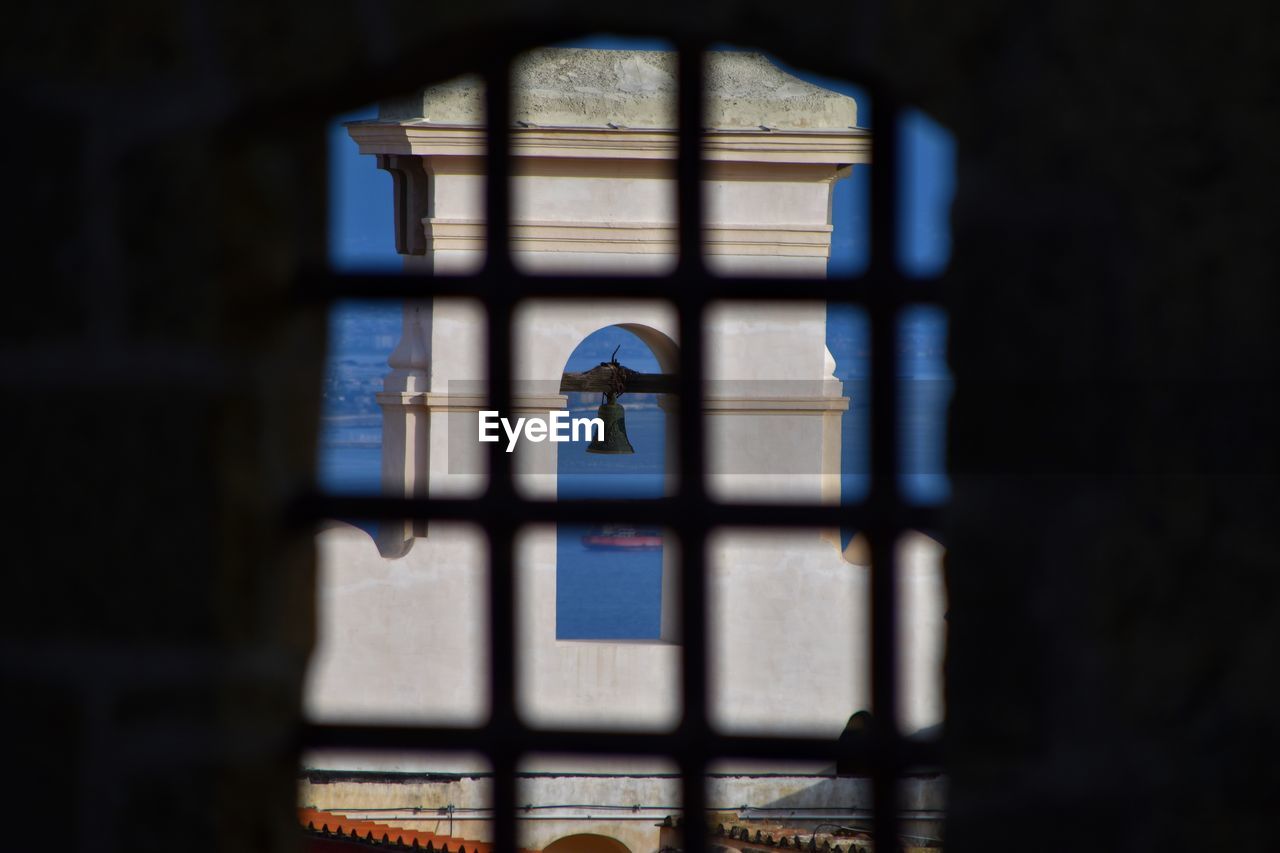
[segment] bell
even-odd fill
[[[614,395],[608,395],[606,401],[598,408],[598,416],[604,423],[603,440],[593,440],[587,448],[587,452],[601,454],[631,454],[635,452],[626,434],[625,426],[624,407],[616,402]]]

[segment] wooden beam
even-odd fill
[[[672,374],[646,373],[635,371],[618,364],[603,363],[587,372],[567,372],[562,375],[560,393],[576,392],[621,393],[658,393],[669,394],[676,393],[678,386],[677,377]]]

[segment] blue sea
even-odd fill
[[[375,494],[380,490],[381,419],[373,398],[387,369],[385,361],[400,331],[398,306],[345,304],[335,309],[332,319],[332,348],[326,371],[318,472],[321,488],[329,492]],[[588,551],[581,542],[588,528],[563,524],[558,531],[557,634],[560,639],[657,638],[659,631],[662,551],[633,553]],[[899,330],[901,377],[901,486],[907,499],[924,505],[945,502],[950,489],[944,466],[945,416],[952,383],[945,362],[946,316],[937,310],[921,309],[904,315]],[[656,497],[662,493],[665,452],[664,414],[652,395],[625,395],[626,427],[636,454],[621,456],[588,454],[572,443],[561,446],[558,489],[562,497]],[[869,482],[869,352],[866,316],[856,309],[832,307],[828,315],[828,343],[851,405],[842,422],[842,501],[853,504],[865,498]],[[564,369],[585,370],[609,358],[616,346],[619,361],[643,372],[660,370],[650,351],[629,332],[610,326],[583,340]],[[598,399],[593,395],[574,395],[569,399],[573,417],[594,416]]]

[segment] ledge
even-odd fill
[[[509,243],[514,251],[656,254],[676,254],[679,229],[674,224],[654,223],[623,223],[535,221],[512,223]],[[829,253],[832,225],[823,224],[808,226],[747,225],[709,225],[702,229],[704,252],[715,255],[752,255],[826,258]],[[425,218],[422,222],[432,251],[482,251],[485,243],[485,222],[475,219]]]
[[[848,165],[870,163],[871,133],[866,130],[853,128],[842,130],[803,131],[745,130],[710,130],[703,136],[703,159],[712,162],[737,162]],[[677,155],[677,134],[671,130],[651,129],[563,127],[517,127],[512,130],[512,154],[517,157],[605,159],[674,160]],[[348,123],[348,132],[358,144],[360,153],[483,158],[485,151],[485,129],[472,125],[452,125],[415,121],[401,122],[365,121]],[[477,174],[483,171],[483,162],[476,161]]]

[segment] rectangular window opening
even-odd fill
[[[895,389],[874,399],[897,404],[864,409],[872,455],[850,482],[863,490],[855,501],[844,494],[845,470],[828,471],[830,441],[819,435],[816,492],[792,472],[752,489],[727,488],[723,476],[742,458],[776,464],[761,448],[779,422],[766,422],[758,388],[714,390],[715,382],[793,381],[782,369],[794,355],[796,364],[813,362],[816,382],[832,378],[828,340],[832,308],[867,293],[857,275],[864,267],[877,277],[875,287],[898,284],[893,260],[885,257],[897,224],[891,199],[897,174],[892,150],[877,155],[887,174],[868,176],[861,256],[837,268],[834,251],[841,246],[826,231],[832,272],[842,278],[820,281],[829,257],[804,254],[807,277],[782,294],[766,291],[792,270],[729,260],[762,234],[730,234],[745,200],[762,187],[729,184],[744,177],[712,152],[711,134],[675,134],[674,208],[653,208],[669,220],[655,243],[671,266],[560,267],[528,262],[527,253],[549,251],[542,243],[603,237],[577,220],[558,220],[555,205],[541,208],[532,160],[536,122],[518,117],[532,106],[518,94],[462,82],[444,95],[461,95],[453,154],[438,137],[450,123],[424,117],[422,92],[399,101],[351,134],[390,171],[398,194],[391,203],[399,253],[409,255],[401,282],[336,263],[335,290],[354,298],[359,283],[374,286],[383,302],[370,316],[411,297],[411,311],[430,313],[408,367],[422,373],[421,400],[404,388],[401,408],[423,408],[424,440],[403,440],[400,469],[423,477],[390,477],[382,436],[381,498],[355,477],[312,505],[324,517],[328,508],[346,507],[362,519],[409,518],[385,524],[401,550],[379,540],[365,571],[330,584],[322,576],[321,633],[330,640],[352,639],[369,683],[347,693],[322,639],[311,695],[332,711],[312,714],[299,803],[307,810],[336,814],[334,780],[363,785],[360,773],[379,773],[394,782],[436,787],[449,801],[368,805],[389,811],[338,816],[390,828],[387,837],[428,823],[439,837],[497,846],[568,853],[604,848],[599,840],[644,827],[659,842],[652,849],[700,851],[711,845],[748,849],[757,831],[808,830],[808,841],[856,849],[861,840],[894,835],[906,846],[938,847],[945,790],[927,741],[911,740],[941,703],[919,698],[937,685],[896,667],[920,656],[935,661],[939,643],[919,651],[901,632],[919,616],[931,579],[919,574],[908,531],[926,527],[921,520],[931,502],[913,499],[902,433],[915,388],[898,381],[909,362],[896,321],[908,291],[852,308],[876,339],[866,346],[878,359],[856,379]],[[660,434],[638,426],[648,409],[637,392],[631,402],[627,440],[643,437],[664,460],[655,493],[563,493],[558,460],[506,454],[499,442],[480,441],[482,411],[527,408],[527,359],[551,358],[527,342],[560,320],[548,314],[542,327],[522,325],[519,300],[579,300],[574,310],[589,315],[590,298],[604,291],[662,303],[668,339],[680,345],[669,372],[659,353],[653,374],[674,373],[674,415],[655,401],[667,424]],[[596,642],[597,638],[559,636],[561,578],[555,562],[565,536],[636,541],[651,528],[660,531],[659,643]],[[732,335],[783,320],[809,323],[817,334],[811,354],[792,353],[789,343],[761,359],[761,348],[744,345],[735,360]],[[629,830],[530,834],[538,811],[600,829],[598,812],[630,797]],[[857,687],[861,694],[814,701],[777,687],[821,657],[823,675]],[[715,60],[682,79],[676,75],[676,117],[716,114],[713,94],[688,90],[691,80],[716,85]],[[777,813],[823,787],[848,787],[845,810],[821,820]],[[600,531],[605,514],[590,503],[654,498],[635,523]],[[863,705],[876,709],[875,691],[893,687],[884,706],[896,709],[890,724],[877,720],[860,736],[847,735]],[[780,641],[807,632],[843,649],[844,657],[800,649],[790,670]],[[742,799],[745,771],[774,761],[775,786]],[[411,155],[374,150],[382,137],[402,137],[436,165],[413,162]],[[356,553],[355,532],[320,532],[329,554]],[[486,128],[482,112],[511,106],[511,137]],[[610,176],[559,162],[547,175],[598,182]],[[400,660],[415,680],[379,675],[370,660]],[[605,777],[612,785],[608,803],[573,796]],[[466,759],[416,751],[455,738]],[[860,563],[849,556],[861,529],[874,543]],[[688,553],[679,568],[667,547],[678,540],[705,552]],[[603,311],[582,341],[599,328],[626,325]],[[350,609],[350,629],[326,621],[336,609]],[[752,317],[753,276],[768,306]],[[727,418],[761,415],[737,431],[723,429]],[[798,599],[799,606],[770,609],[770,594]],[[820,549],[832,567],[799,565]],[[441,436],[474,438],[466,452]],[[558,656],[571,647],[577,663],[566,670]],[[577,744],[596,757],[563,759]],[[633,767],[608,756],[643,754]],[[716,252],[705,225],[723,232]],[[892,101],[878,95],[877,108],[893,115]],[[420,712],[429,706],[453,710],[437,717]],[[754,362],[767,374],[733,371]],[[801,180],[800,170],[781,169],[782,178]],[[791,232],[771,236],[795,249]],[[601,685],[627,683],[624,690],[600,691]],[[554,690],[573,691],[567,707]],[[377,753],[352,752],[373,741]],[[751,131],[758,138],[777,129]]]

